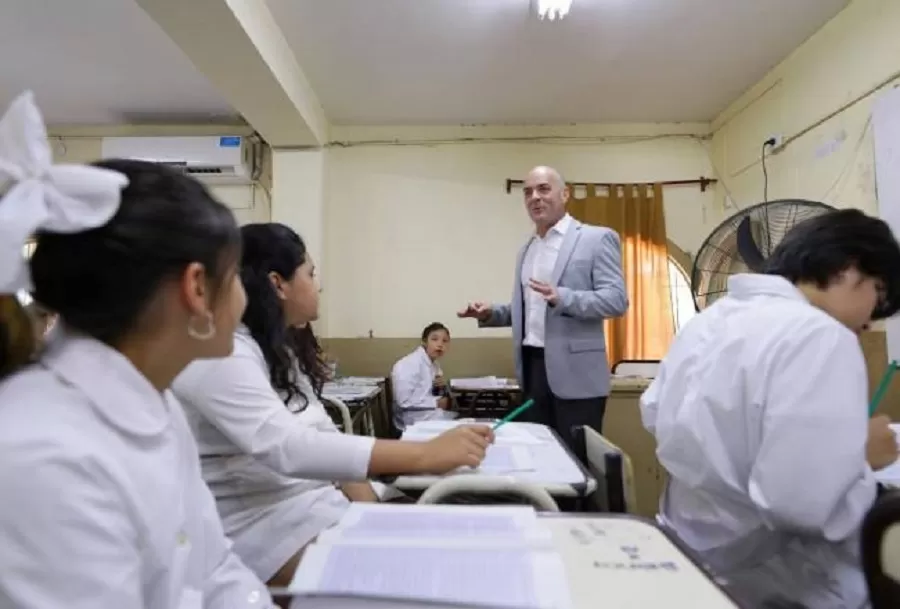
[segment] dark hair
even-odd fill
[[[309,398],[303,392],[294,373],[294,359],[302,372],[309,378],[316,396],[321,398],[321,391],[328,374],[322,350],[310,326],[289,329],[285,320],[283,309],[269,275],[272,271],[289,281],[307,258],[307,249],[301,237],[291,228],[279,223],[248,224],[241,228],[244,246],[241,267],[241,275],[247,295],[247,306],[242,320],[261,349],[269,369],[271,382],[274,388],[282,393],[285,404],[297,395],[306,406]]]
[[[122,192],[120,208],[107,224],[98,228],[72,234],[40,233],[30,264],[36,301],[60,315],[67,325],[110,345],[134,330],[163,282],[180,274],[189,263],[198,262],[204,265],[211,279],[214,293],[224,279],[226,270],[240,255],[240,235],[233,213],[212,196],[203,185],[179,171],[164,165],[140,161],[115,159],[98,162],[93,165],[122,173],[130,180]]]
[[[15,295],[5,295],[0,295],[0,378],[7,376],[29,362],[35,349],[36,341],[31,320]]]
[[[763,270],[765,274],[779,275],[794,283],[809,282],[824,290],[841,272],[854,268],[867,277],[877,279],[884,283],[885,296],[873,313],[873,320],[893,316],[900,308],[900,247],[890,228],[883,220],[869,216],[856,209],[844,209],[830,212],[798,223],[785,236],[766,261]]]
[[[421,338],[422,342],[426,342],[429,336],[434,332],[439,331],[443,331],[447,333],[448,337],[450,336],[449,330],[446,326],[441,323],[437,322],[433,322],[425,327],[422,333]]]

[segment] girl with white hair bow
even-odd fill
[[[5,350],[0,387],[0,517],[0,606],[24,609],[179,609],[272,607],[272,601],[263,585],[231,552],[212,499],[201,479],[196,447],[180,407],[166,388],[191,360],[227,356],[246,300],[236,269],[240,254],[240,235],[233,216],[197,182],[167,167],[138,161],[105,161],[91,166],[53,166],[41,117],[29,92],[16,100],[0,123],[0,217],[0,295],[29,290],[37,302],[60,315],[60,323],[35,363],[26,364],[30,349]],[[34,234],[38,243],[29,265],[22,257],[23,244]]]

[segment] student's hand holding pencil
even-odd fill
[[[868,436],[866,447],[866,458],[872,469],[876,471],[892,465],[898,458],[898,445],[896,435],[890,426],[891,420],[887,415],[879,415],[870,419],[869,423]]]
[[[478,467],[484,458],[487,447],[493,442],[494,436],[490,427],[482,425],[462,425],[447,431],[425,443],[418,469],[422,474],[443,474],[463,466]]]

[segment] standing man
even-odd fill
[[[629,306],[621,268],[620,240],[617,233],[609,228],[586,225],[574,219],[566,212],[569,190],[560,174],[550,167],[540,166],[531,170],[524,182],[524,199],[528,213],[535,226],[535,233],[518,253],[512,300],[510,304],[469,303],[457,316],[477,319],[480,327],[513,327],[517,377],[527,397],[534,400],[534,405],[523,413],[522,420],[545,424],[555,429],[569,446],[573,445],[573,427],[587,425],[601,432],[610,376],[605,344],[604,319],[622,316]]]

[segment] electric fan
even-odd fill
[[[698,311],[705,308],[727,292],[727,280],[730,275],[746,272],[760,272],[765,260],[794,225],[801,221],[833,211],[836,209],[821,202],[802,200],[778,200],[756,204],[741,211],[722,222],[707,238],[698,251],[691,274],[691,285],[695,306]]]

